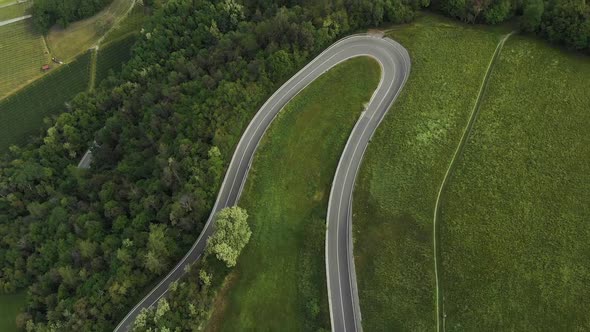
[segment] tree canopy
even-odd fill
[[[58,330],[102,331],[112,329],[133,305],[144,289],[160,278],[182,257],[199,235],[212,207],[226,167],[241,134],[253,115],[274,90],[312,57],[338,38],[355,30],[390,20],[400,22],[409,21],[423,1],[351,1],[176,0],[168,1],[154,11],[133,49],[133,55],[120,74],[108,78],[92,92],[78,95],[59,116],[47,120],[43,132],[26,146],[14,147],[0,158],[0,291],[7,292],[28,288],[27,310],[19,318],[20,325],[36,331]],[[203,285],[217,282],[213,271],[202,267],[203,273],[195,272],[202,284],[186,283],[192,294],[209,293]],[[93,163],[88,171],[75,166],[89,146],[93,146]],[[196,315],[203,318],[211,296],[202,295],[200,303],[194,303]],[[219,255],[232,264],[238,247],[226,247],[228,255]]]
[[[280,85],[316,54],[343,35],[387,22],[398,23],[411,21],[418,9],[429,5],[427,0],[171,0],[157,7],[134,47],[132,57],[120,73],[107,79],[92,92],[80,94],[65,107],[61,115],[47,120],[42,132],[25,146],[13,148],[0,158],[0,291],[7,293],[26,288],[29,296],[25,311],[19,318],[20,325],[34,331],[102,331],[112,329],[143,291],[179,260],[199,235],[212,207],[226,167],[242,132],[259,107]],[[582,50],[588,50],[588,5],[581,0],[548,1],[524,0],[522,7],[499,0],[478,2],[470,0],[440,0],[436,5],[448,14],[468,21],[499,23],[523,9],[523,26],[549,39]],[[90,9],[71,11],[72,1],[40,0],[34,2],[46,27],[61,19],[63,24],[102,8],[108,1],[87,1]],[[208,285],[218,281],[211,269],[202,266],[192,274],[199,283],[178,284],[190,294],[202,294],[192,311],[196,317],[205,317],[213,292]],[[240,237],[216,244],[215,253],[229,265],[233,264],[246,233]],[[91,144],[94,158],[90,170],[79,169],[75,166]]]
[[[214,231],[213,235],[208,238],[207,245],[207,249],[208,253],[213,254],[220,260],[224,262],[228,267],[232,267],[236,265],[237,259],[242,250],[248,242],[251,235],[251,231],[248,225],[247,220],[248,216],[245,210],[238,207],[229,207],[218,212],[215,218]]]
[[[45,33],[56,23],[63,27],[67,27],[70,23],[93,15],[104,8],[114,0],[34,0],[31,10],[32,18],[35,25],[41,32]]]
[[[499,0],[439,0],[434,3],[439,10],[448,15],[470,23],[479,23],[498,24],[519,16],[520,25],[523,30],[535,33],[552,42],[563,44],[573,49],[590,52],[590,3],[583,0],[527,0],[521,1]]]

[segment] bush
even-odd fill
[[[552,42],[562,43],[578,50],[590,51],[590,3],[581,2],[576,0],[567,0],[557,2],[545,7],[540,26],[540,34]]]
[[[219,260],[223,262],[229,267],[234,267],[242,250],[248,242],[252,233],[247,222],[248,215],[246,211],[236,206],[225,208],[216,214],[214,228],[214,232],[207,241],[207,252],[216,256]]]
[[[489,8],[484,14],[485,22],[491,24],[497,24],[503,22],[512,17],[512,6],[510,0],[501,0],[492,4]]]
[[[521,12],[520,25],[524,31],[535,32],[551,42],[563,44],[573,49],[590,52],[590,3],[578,0],[565,0],[561,1],[545,0],[526,0],[522,3],[505,0],[494,0],[489,2],[458,0],[441,0],[437,4],[437,8],[447,15],[471,23],[479,23],[498,24],[509,20],[514,17],[514,13]]]
[[[544,5],[543,0],[527,0],[524,4],[523,14],[520,21],[520,25],[523,30],[530,32],[534,32],[539,28],[544,10]]]

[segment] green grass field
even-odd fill
[[[368,102],[377,85],[380,76],[378,63],[366,58],[357,58],[339,65],[317,80],[287,105],[274,122],[261,143],[241,199],[240,205],[248,210],[253,234],[235,269],[229,277],[229,288],[221,291],[228,296],[219,302],[208,330],[218,331],[256,330],[261,331],[315,331],[322,327],[328,329],[330,324],[325,276],[324,253],[325,223],[330,187],[337,164],[349,134],[363,107],[363,103]]]
[[[489,88],[484,98],[480,115],[453,176],[443,205],[441,223],[442,272],[445,298],[446,324],[449,330],[540,331],[585,331],[590,330],[590,204],[590,58],[565,53],[536,40],[518,36],[508,41],[492,75]]]
[[[88,89],[90,53],[88,52],[71,63],[61,67],[0,102],[0,152],[5,150],[11,145],[25,143],[27,137],[38,132],[43,123],[43,118],[65,110],[64,104],[71,99],[78,93]]]
[[[424,15],[411,24],[396,27],[387,34],[407,47],[412,59],[411,73],[406,85],[368,147],[355,189],[353,204],[354,251],[362,316],[364,329],[368,331],[422,331],[435,329],[435,302],[432,239],[432,220],[436,195],[451,157],[469,117],[488,64],[501,37],[506,32],[501,29],[486,30],[430,15]]]
[[[41,66],[50,61],[49,55],[45,54],[42,36],[33,31],[29,21],[25,20],[8,25],[0,27],[0,99],[32,80],[42,75]]]
[[[11,19],[23,16],[27,14],[27,11],[31,4],[31,2],[27,2],[23,3],[17,4],[11,6],[0,8],[0,21],[8,20]]]
[[[109,6],[92,17],[72,23],[65,29],[56,26],[51,29],[47,36],[47,41],[50,49],[53,55],[65,61],[70,61],[90,48],[98,43],[101,38],[128,13],[133,0],[114,0]]]
[[[131,55],[131,49],[137,38],[137,34],[128,34],[101,47],[97,54],[96,77],[96,85],[98,86],[102,80],[104,80],[108,75],[110,70],[117,72],[121,70],[122,65],[130,59]]]
[[[126,37],[130,34],[138,33],[141,29],[149,16],[148,15],[149,13],[145,7],[141,6],[135,6],[125,19],[118,25],[110,31],[102,42],[102,46],[112,42],[117,41],[124,37]]]
[[[24,293],[20,293],[18,294],[12,294],[0,295],[0,331],[5,332],[17,332],[16,323],[16,317],[21,309],[24,307],[26,298]]]

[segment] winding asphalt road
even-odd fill
[[[128,313],[115,329],[116,332],[129,330],[137,316],[143,308],[149,308],[167,293],[169,285],[183,275],[186,266],[197,261],[204,251],[207,239],[213,232],[212,222],[214,214],[224,208],[237,204],[248,174],[257,147],[265,132],[281,109],[294,97],[308,85],[335,65],[351,58],[361,56],[370,56],[380,64],[382,70],[380,83],[366,109],[361,115],[350,135],[340,160],[333,183],[329,200],[326,240],[326,267],[328,286],[332,331],[361,331],[360,310],[356,288],[356,279],[354,269],[354,258],[352,254],[351,211],[354,182],[365,150],[375,130],[394,101],[408,77],[410,68],[410,59],[406,50],[398,43],[390,39],[374,35],[354,35],[336,42],[313,60],[282,86],[271,96],[256,114],[242,136],[232,158],[210,217],[198,239],[188,253],[162,281]]]

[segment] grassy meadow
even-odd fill
[[[27,11],[31,4],[31,2],[24,2],[26,3],[21,3],[1,8],[0,9],[0,21],[3,21],[27,15]]]
[[[48,45],[53,55],[58,58],[64,61],[70,61],[98,43],[103,36],[127,14],[134,0],[114,0],[111,5],[95,15],[89,18],[72,23],[68,27],[64,29],[58,26],[53,27],[49,32],[47,36]]]
[[[111,30],[109,32],[105,37],[102,43],[103,46],[112,42],[117,41],[132,34],[137,34],[142,28],[146,20],[149,16],[149,11],[143,6],[136,5],[120,23]]]
[[[24,293],[19,293],[17,294],[8,294],[0,295],[0,331],[5,332],[17,332],[16,321],[16,317],[25,304],[25,300],[26,298]]]
[[[11,145],[25,143],[28,136],[38,133],[43,123],[43,118],[65,110],[65,103],[70,100],[78,93],[84,91],[88,88],[89,77],[90,51],[70,63],[53,71],[14,94],[0,102],[0,152],[4,151]]]
[[[218,301],[208,331],[256,330],[261,331],[313,331],[330,328],[324,258],[325,220],[330,189],[336,167],[347,138],[363,107],[377,86],[381,69],[371,58],[357,58],[339,65],[314,82],[290,102],[273,123],[259,147],[239,205],[247,209],[253,234],[223,290],[224,297]]]
[[[445,299],[446,325],[449,330],[580,331],[590,330],[590,223],[590,92],[590,58],[567,53],[531,38],[515,36],[507,42],[491,78],[489,88],[483,100],[481,112],[452,178],[442,206],[441,231],[442,271]]]
[[[387,35],[398,41],[408,49],[412,59],[412,66],[410,76],[398,99],[378,129],[368,149],[356,183],[353,204],[354,251],[360,302],[364,329],[368,331],[422,331],[435,329],[435,302],[432,239],[432,221],[436,196],[448,165],[475,103],[482,80],[497,44],[505,32],[501,29],[491,30],[464,25],[426,13],[411,24],[398,26],[388,31]]]
[[[35,32],[28,20],[25,20],[0,27],[0,99],[4,98],[10,93],[34,79],[43,75],[41,68],[43,65],[50,62],[50,56],[45,51],[42,35]]]

